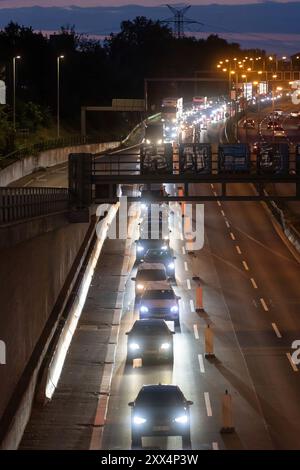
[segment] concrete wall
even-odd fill
[[[25,367],[28,363],[50,317],[56,302],[87,233],[90,224],[70,224],[19,244],[0,251],[0,339],[6,343],[6,365],[0,365],[0,424],[4,412],[23,373]]]
[[[89,152],[96,153],[118,147],[120,143],[118,142],[107,142],[105,143],[92,144],[84,145],[80,145],[50,150],[42,152],[36,156],[30,156],[18,161],[17,161],[0,171],[0,187],[4,187],[17,180],[32,173],[42,167],[51,167],[62,163],[68,160],[69,153]]]

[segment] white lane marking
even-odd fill
[[[191,284],[190,279],[187,279],[187,287],[190,291],[191,287]]]
[[[199,335],[198,328],[197,324],[194,324],[193,326],[195,339],[199,339]]]
[[[192,312],[195,312],[195,309],[193,300],[190,300],[190,307]]]
[[[242,253],[240,248],[237,244],[236,247],[236,249],[239,255],[243,254]]]
[[[188,266],[186,261],[185,260],[184,265],[185,271],[188,271]]]
[[[259,288],[258,287],[254,279],[255,278],[252,278],[250,279],[252,284],[254,288],[255,289]]]
[[[221,202],[218,200],[217,202],[218,206],[221,206]]]
[[[225,213],[222,209],[221,212],[221,213],[223,217],[225,217]]]
[[[26,187],[31,184],[34,180],[35,179],[30,179],[25,185],[24,183],[24,187]]]
[[[299,371],[296,365],[293,361],[290,353],[286,353],[286,354],[291,366],[295,372],[298,372]]]
[[[277,337],[279,338],[283,338],[282,337],[281,333],[280,333],[278,328],[276,324],[277,323],[272,323],[272,326],[275,332]]]
[[[211,183],[211,188],[214,189],[214,185],[212,184]]]
[[[230,225],[228,221],[227,220],[225,221],[227,228],[230,228]]]
[[[217,194],[214,190],[213,193],[216,198],[217,196]]]
[[[185,255],[186,253],[185,247],[182,247],[182,254]]]
[[[269,310],[264,299],[262,298],[260,298],[260,301],[265,311],[269,311]]]
[[[233,233],[231,232],[230,231],[230,235],[233,241],[234,239],[235,241],[235,237]]]
[[[212,416],[212,412],[211,405],[210,401],[209,392],[204,392],[204,396],[207,413],[207,416],[210,417]]]
[[[203,358],[202,354],[198,354],[198,356],[200,371],[201,373],[205,373],[205,370]]]
[[[183,241],[184,240],[182,232],[180,234],[180,239]]]
[[[243,262],[242,262],[244,267],[246,271],[249,271],[249,268],[245,260],[243,260]]]
[[[219,450],[218,442],[213,442],[212,445],[212,450]]]

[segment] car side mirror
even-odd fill
[[[134,402],[130,402],[129,401],[128,406],[133,407],[134,406]]]
[[[171,334],[174,335],[177,333],[175,331],[171,331]]]
[[[189,406],[193,405],[193,401],[187,400],[187,405]]]
[[[174,261],[176,258],[176,256],[173,256]]]
[[[172,281],[174,279],[172,277],[168,277],[167,279],[168,281]]]
[[[132,281],[136,281],[136,277],[132,277],[131,279]]]
[[[179,300],[181,299],[181,296],[178,296],[176,297],[178,301]]]
[[[129,335],[129,332],[125,332],[125,335]]]

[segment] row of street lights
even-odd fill
[[[60,62],[64,59],[64,55],[61,55],[57,56],[57,138],[61,137],[60,136]],[[15,132],[16,130],[16,65],[17,61],[21,59],[21,55],[18,55],[13,57],[13,128]]]

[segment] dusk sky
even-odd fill
[[[86,7],[89,6],[114,6],[131,5],[135,4],[147,6],[158,6],[166,4],[161,0],[139,0],[135,1],[121,0],[0,0],[0,7],[4,8],[8,8],[30,6],[63,6],[74,5]],[[260,0],[191,0],[184,2],[174,1],[170,0],[165,2],[173,5],[187,3],[191,5],[218,4],[240,4],[261,3]],[[280,0],[280,3],[289,2],[292,0]]]

